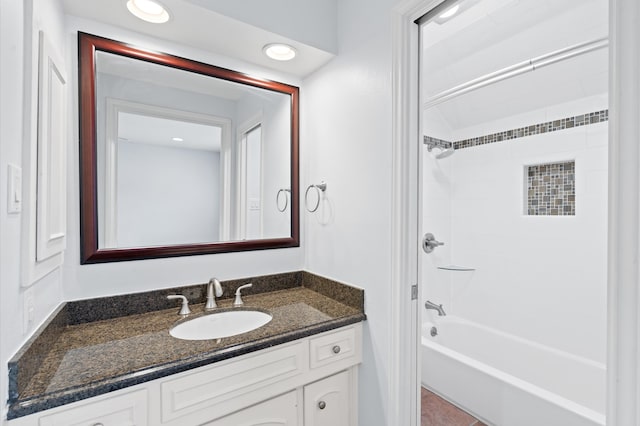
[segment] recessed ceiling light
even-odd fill
[[[263,49],[264,53],[269,57],[275,60],[282,61],[287,61],[293,59],[296,55],[296,50],[291,46],[286,44],[278,43],[264,45]]]
[[[153,0],[128,0],[127,5],[128,10],[135,16],[148,22],[155,23],[164,23],[168,21],[170,17],[166,8],[159,3]]]
[[[179,137],[174,137],[173,136],[172,141],[180,142],[184,141],[184,139]]]
[[[460,5],[454,5],[454,6],[448,9],[437,17],[441,19],[446,19],[450,18],[455,15],[458,11],[460,7]]]

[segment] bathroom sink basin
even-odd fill
[[[202,340],[217,339],[236,335],[251,331],[263,326],[272,320],[272,316],[266,313],[260,311],[246,310],[237,310],[215,313],[206,315],[182,322],[170,329],[170,335],[176,338],[186,340]]]

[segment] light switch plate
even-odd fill
[[[261,209],[260,204],[261,204],[259,198],[250,198],[249,201],[249,210],[252,211],[258,211]]]
[[[22,173],[21,168],[12,164],[8,164],[8,189],[7,212],[10,213],[20,213],[22,209]]]

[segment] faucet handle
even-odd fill
[[[426,233],[424,236],[422,244],[423,244],[423,250],[427,253],[431,253],[436,247],[441,246],[446,244],[443,242],[438,241],[432,233]]]
[[[252,283],[250,283],[245,285],[238,287],[235,293],[235,300],[233,304],[236,307],[241,306],[245,303],[242,301],[241,294],[241,290],[252,287]]]
[[[188,305],[188,300],[185,296],[181,295],[169,295],[168,294],[167,299],[171,300],[176,299],[181,299],[182,301],[182,305],[179,314],[185,316],[191,313],[191,311]]]

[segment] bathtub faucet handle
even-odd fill
[[[423,250],[427,253],[432,253],[435,248],[439,246],[442,246],[446,243],[438,241],[432,233],[426,233],[424,236],[422,243],[423,247]]]

